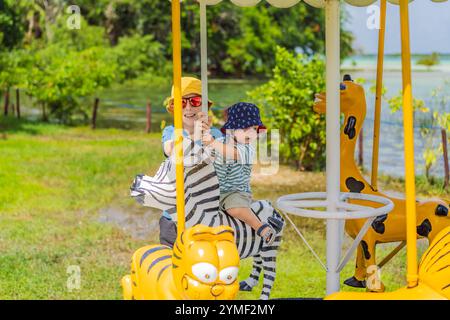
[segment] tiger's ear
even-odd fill
[[[234,242],[234,235],[235,237],[234,229],[228,226],[217,226],[219,227],[215,227],[216,240],[221,241],[229,241]]]
[[[230,227],[226,226],[210,227],[202,225],[197,225],[189,230],[190,238],[195,241],[230,241],[234,242],[234,230]]]

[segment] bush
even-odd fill
[[[433,66],[438,65],[440,62],[440,58],[438,53],[434,52],[431,55],[423,57],[417,61],[416,65],[423,65],[427,67],[429,69]]]
[[[324,77],[325,69],[325,64],[319,57],[308,58],[300,54],[295,55],[282,48],[278,47],[276,51],[276,66],[273,70],[273,78],[267,83],[249,93],[250,98],[262,108],[263,121],[269,130],[277,128],[280,132],[280,158],[287,162],[296,162],[298,169],[315,170],[320,170],[324,168],[325,162],[325,125],[320,116],[313,111],[314,94],[325,90],[325,83]]]
[[[80,116],[86,120],[88,116],[91,106],[81,105],[80,99],[91,95],[98,89],[109,86],[115,77],[116,67],[114,61],[108,60],[105,49],[100,47],[94,47],[80,51],[71,51],[58,44],[54,44],[45,49],[35,52],[33,59],[33,67],[29,69],[29,73],[26,79],[26,91],[44,110],[48,110],[49,115],[54,117],[63,123],[69,123],[75,116]]]
[[[118,45],[114,49],[113,55],[114,55],[118,65],[118,71],[121,78],[123,80],[133,79],[147,73],[155,75],[160,75],[164,73],[168,70],[168,64],[162,56],[162,45],[154,40],[152,35],[141,36],[137,35],[120,38]]]

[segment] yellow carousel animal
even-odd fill
[[[363,87],[351,81],[350,76],[346,75],[341,86],[341,111],[344,115],[344,124],[341,130],[340,142],[341,146],[341,155],[340,168],[341,172],[340,187],[342,192],[354,192],[381,196],[391,199],[394,204],[394,208],[388,215],[377,218],[362,240],[357,250],[356,267],[354,276],[348,279],[344,283],[350,286],[363,288],[367,286],[370,291],[384,291],[384,287],[381,281],[374,279],[373,283],[378,283],[378,287],[371,287],[366,280],[370,275],[372,280],[376,273],[376,268],[373,268],[374,274],[368,274],[367,269],[372,266],[377,266],[376,257],[376,245],[380,243],[398,242],[406,240],[406,207],[405,200],[388,196],[374,189],[362,175],[355,162],[354,156],[356,143],[366,115],[366,99]],[[448,202],[440,200],[433,200],[429,201],[416,201],[417,219],[417,238],[426,237],[431,243],[439,232],[450,225],[449,208]],[[360,220],[348,220],[345,225],[346,232],[354,239],[366,220]],[[326,113],[326,94],[317,94],[314,110],[319,113]],[[356,200],[351,200],[352,203],[375,206],[372,202]]]
[[[239,256],[234,241],[234,230],[227,226],[210,227],[202,225],[197,225],[182,232],[178,237],[173,250],[166,246],[158,245],[145,246],[137,250],[132,257],[131,266],[131,275],[127,275],[122,278],[123,295],[126,300],[167,300],[194,299],[199,300],[234,299],[239,289],[237,278],[239,265]]]
[[[341,292],[330,295],[325,299],[332,300],[371,300],[376,298],[378,300],[416,300],[420,299],[431,300],[446,300],[450,299],[450,227],[447,227],[438,234],[428,249],[424,254],[421,259],[418,270],[418,282],[417,286],[410,288],[405,287],[393,292],[377,293],[375,297],[373,293],[349,292]]]

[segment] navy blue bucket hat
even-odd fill
[[[258,130],[267,128],[263,124],[260,117],[260,112],[257,106],[251,103],[239,102],[229,107],[227,111],[228,115],[228,120],[220,130],[225,133],[226,130],[231,129],[231,130],[242,129],[248,128],[254,126],[259,126]]]

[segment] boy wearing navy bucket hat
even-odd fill
[[[221,129],[225,136],[214,139],[210,134],[209,125],[205,122],[202,123],[203,134],[202,139],[203,144],[213,149],[213,154],[215,157],[214,165],[219,180],[220,190],[220,207],[232,216],[251,226],[263,239],[265,244],[269,245],[273,243],[277,230],[271,225],[260,221],[250,208],[252,203],[252,197],[250,183],[252,165],[255,154],[255,149],[252,144],[256,141],[259,130],[265,128],[260,118],[260,112],[256,105],[249,103],[240,102],[228,108],[228,117],[227,121]]]

